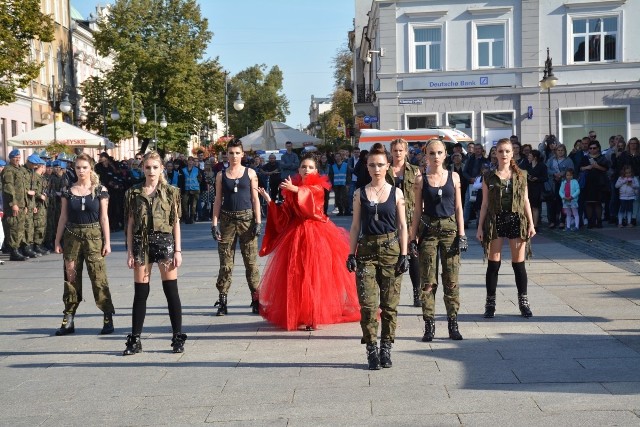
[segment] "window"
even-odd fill
[[[13,137],[17,135],[18,133],[18,128],[17,121],[15,120],[11,120],[11,136]]]
[[[406,114],[405,117],[405,129],[414,129],[436,127],[437,125],[437,114],[422,114],[418,115]]]
[[[442,70],[442,27],[412,27],[413,45],[413,58],[412,71]]]
[[[568,109],[561,110],[561,135],[563,143],[569,147],[572,147],[575,141],[587,135],[590,130],[594,130],[598,136],[599,142],[607,141],[610,135],[627,135],[627,124],[628,120],[626,107],[610,108],[586,109]]]
[[[453,128],[465,133],[470,137],[473,138],[473,112],[467,112],[463,113],[446,113],[447,123],[449,127]]]
[[[572,31],[571,43],[572,41],[573,62],[576,63],[614,61],[618,59],[618,16],[610,16],[608,17],[582,18],[573,18],[571,27]]]
[[[476,27],[476,62],[478,68],[500,68],[506,66],[506,57],[505,24],[478,24]]]
[[[0,143],[4,146],[6,143],[6,120],[7,119],[3,118],[1,119],[0,120]]]

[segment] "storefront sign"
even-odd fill
[[[413,98],[411,99],[399,99],[399,105],[422,105],[423,103],[423,99],[421,98]]]
[[[402,86],[403,90],[435,90],[458,89],[478,88],[499,87],[511,87],[516,85],[516,75],[512,74],[470,75],[458,75],[451,77],[444,76],[438,77],[411,77],[403,79]]]

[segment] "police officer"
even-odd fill
[[[435,332],[435,296],[438,284],[437,274],[438,268],[437,263],[439,258],[442,265],[442,276],[444,288],[444,302],[447,309],[449,337],[454,340],[463,340],[458,330],[457,315],[460,303],[458,278],[460,251],[467,251],[467,240],[465,235],[459,175],[444,168],[447,152],[443,143],[437,139],[431,139],[425,147],[428,169],[424,179],[417,184],[415,194],[416,198],[415,211],[411,229],[411,251],[419,255],[421,272],[421,300],[425,332],[422,340],[428,342],[433,340]]]
[[[387,154],[383,146],[377,142],[372,148],[367,158],[367,166],[372,179],[371,183],[354,192],[353,219],[350,231],[350,253],[347,260],[347,267],[350,272],[356,271],[356,281],[361,311],[361,325],[363,336],[361,342],[366,345],[369,370],[376,370],[382,367],[388,368],[392,366],[390,351],[395,338],[395,332],[397,321],[397,307],[400,297],[402,274],[408,270],[409,264],[407,253],[407,229],[403,191],[384,181],[389,167]],[[378,307],[381,311],[381,347],[378,354],[377,338],[378,326]]]
[[[254,314],[258,314],[259,308],[258,288],[259,284],[259,271],[257,266],[258,244],[258,239],[261,229],[261,217],[260,204],[258,196],[258,179],[254,170],[242,166],[243,149],[241,141],[230,141],[226,147],[230,165],[227,169],[216,176],[216,195],[223,195],[215,198],[211,232],[214,238],[218,243],[218,251],[220,259],[220,268],[216,285],[219,292],[219,300],[215,303],[218,308],[216,315],[221,316],[227,314],[227,296],[231,283],[231,277],[234,261],[236,238],[240,243],[240,247],[246,271],[246,278],[252,297],[251,307]]]
[[[21,154],[19,150],[15,149],[9,153],[9,163],[5,168],[2,174],[3,194],[3,209],[4,213],[3,220],[6,232],[5,239],[10,252],[10,260],[15,261],[23,261],[28,259],[30,252],[35,258],[35,254],[30,251],[26,254],[21,251],[21,246],[25,239],[25,223],[27,212],[27,177],[25,169],[20,164],[21,158]]]
[[[412,224],[415,202],[415,187],[417,183],[423,181],[419,167],[412,165],[407,161],[408,147],[407,141],[403,139],[395,139],[390,143],[391,151],[391,166],[388,170],[386,177],[386,181],[401,190],[404,196],[405,204],[406,222],[408,227]],[[420,307],[420,277],[419,258],[409,253],[409,273],[413,288],[413,299],[414,307]]]
[[[114,309],[106,275],[105,257],[111,252],[108,213],[108,193],[106,187],[100,184],[98,175],[93,172],[94,160],[86,154],[81,154],[76,158],[75,165],[77,180],[72,186],[63,190],[61,201],[61,213],[55,240],[55,253],[63,253],[64,263],[64,284],[63,301],[65,305],[62,324],[55,334],[59,336],[75,333],[74,317],[79,304],[82,300],[82,275],[83,263],[86,263],[96,305],[104,314],[102,334],[109,334],[114,331],[113,320]]]

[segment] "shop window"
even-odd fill
[[[452,128],[456,129],[466,134],[473,139],[473,112],[463,112],[461,113],[446,113],[447,121],[447,125]]]
[[[613,135],[624,135],[628,140],[627,129],[627,107],[615,108],[580,109],[561,110],[561,141],[570,148],[575,141],[584,137],[592,130],[596,132],[597,138],[603,146],[607,146],[606,141]]]
[[[515,133],[514,120],[514,111],[507,111],[503,112],[482,112],[482,125],[485,149],[488,151],[490,147],[496,144],[499,139],[508,138]]]
[[[431,128],[437,126],[437,114],[426,114],[422,115],[405,115],[405,129],[410,129]]]

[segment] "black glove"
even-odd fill
[[[348,271],[351,272],[355,272],[357,268],[357,264],[355,255],[353,254],[349,254],[346,262],[346,266]]]
[[[252,226],[251,231],[252,235],[254,238],[260,235],[261,233],[262,228],[262,224],[260,223],[254,223]]]
[[[214,240],[219,241],[220,241],[222,237],[219,225],[217,225],[211,227],[211,233]]]
[[[462,252],[466,252],[468,248],[468,244],[467,237],[465,236],[457,236],[454,242],[454,250],[459,254]]]
[[[407,255],[400,255],[397,262],[395,266],[395,274],[400,275],[408,271],[409,267],[409,259]]]
[[[414,240],[413,240],[409,242],[409,252],[412,257],[417,258],[418,258],[419,254],[418,253],[418,245],[416,241]]]

